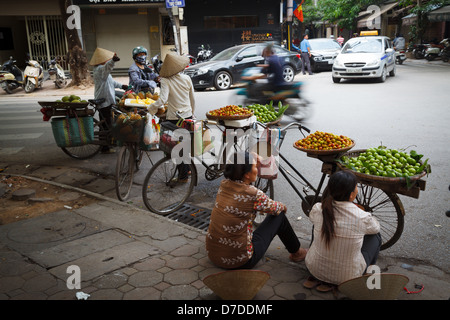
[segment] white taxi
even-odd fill
[[[385,82],[387,75],[394,76],[396,72],[395,55],[395,51],[389,38],[385,36],[369,36],[365,37],[359,37],[353,38],[347,41],[333,63],[332,72],[332,78],[334,83],[339,83],[341,79],[348,79],[371,78],[378,80],[380,82]]]

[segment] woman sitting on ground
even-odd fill
[[[246,152],[234,154],[234,163],[226,165],[224,174],[225,178],[221,183],[211,215],[209,228],[206,238],[206,248],[209,258],[215,265],[227,269],[252,269],[264,255],[274,237],[278,235],[290,254],[290,259],[296,262],[303,261],[308,250],[300,248],[300,243],[285,214],[287,209],[285,205],[271,199],[262,191],[251,185],[257,178],[257,157]],[[266,218],[254,232],[252,224],[257,214],[267,214]]]
[[[361,276],[366,272],[368,266],[376,263],[381,244],[380,227],[379,222],[369,213],[363,210],[353,202],[358,192],[356,176],[349,171],[338,171],[330,177],[322,202],[315,204],[310,213],[309,217],[313,224],[313,240],[305,260],[306,265],[312,276],[303,285],[308,288],[313,288],[317,286],[318,291],[328,291],[333,289],[333,285],[337,285],[347,280]]]

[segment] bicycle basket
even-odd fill
[[[52,129],[55,140],[58,147],[74,147],[89,144],[93,142],[94,138],[94,131],[93,118],[89,116],[85,117],[80,117],[68,118],[70,117],[53,118],[51,122]]]
[[[138,143],[142,141],[143,131],[145,124],[146,119],[136,114],[121,114],[116,120],[113,126],[113,136],[118,142],[120,144],[128,142],[129,143]]]
[[[161,123],[160,132],[160,140],[159,149],[165,153],[170,154],[173,148],[180,142],[178,137],[177,139],[174,132],[174,131],[178,129],[177,125],[172,123],[173,122],[166,121]]]
[[[177,135],[175,134],[175,130],[187,130],[190,135],[190,141],[191,145],[190,156],[199,156],[208,150],[212,147],[211,138],[211,134],[208,128],[205,127],[201,121],[193,121],[192,126],[192,130],[188,130],[185,128],[180,128],[179,126],[168,121],[161,123],[160,140],[159,149],[167,154],[171,153],[173,148],[180,142],[183,141],[183,136]]]

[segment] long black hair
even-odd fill
[[[327,187],[324,192],[322,200],[322,210],[323,218],[321,234],[324,239],[327,246],[328,247],[335,234],[335,219],[332,201],[348,201],[352,192],[354,191],[358,181],[356,177],[352,172],[344,170],[345,171],[339,171],[331,175]]]
[[[253,156],[246,152],[237,152],[233,154],[233,155],[229,163],[226,164],[224,172],[224,177],[231,180],[236,181],[241,181],[246,173],[250,172],[252,168],[253,164]]]

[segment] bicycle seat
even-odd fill
[[[93,104],[96,105],[102,104],[105,100],[105,98],[100,98],[98,99],[90,99],[87,101]]]

